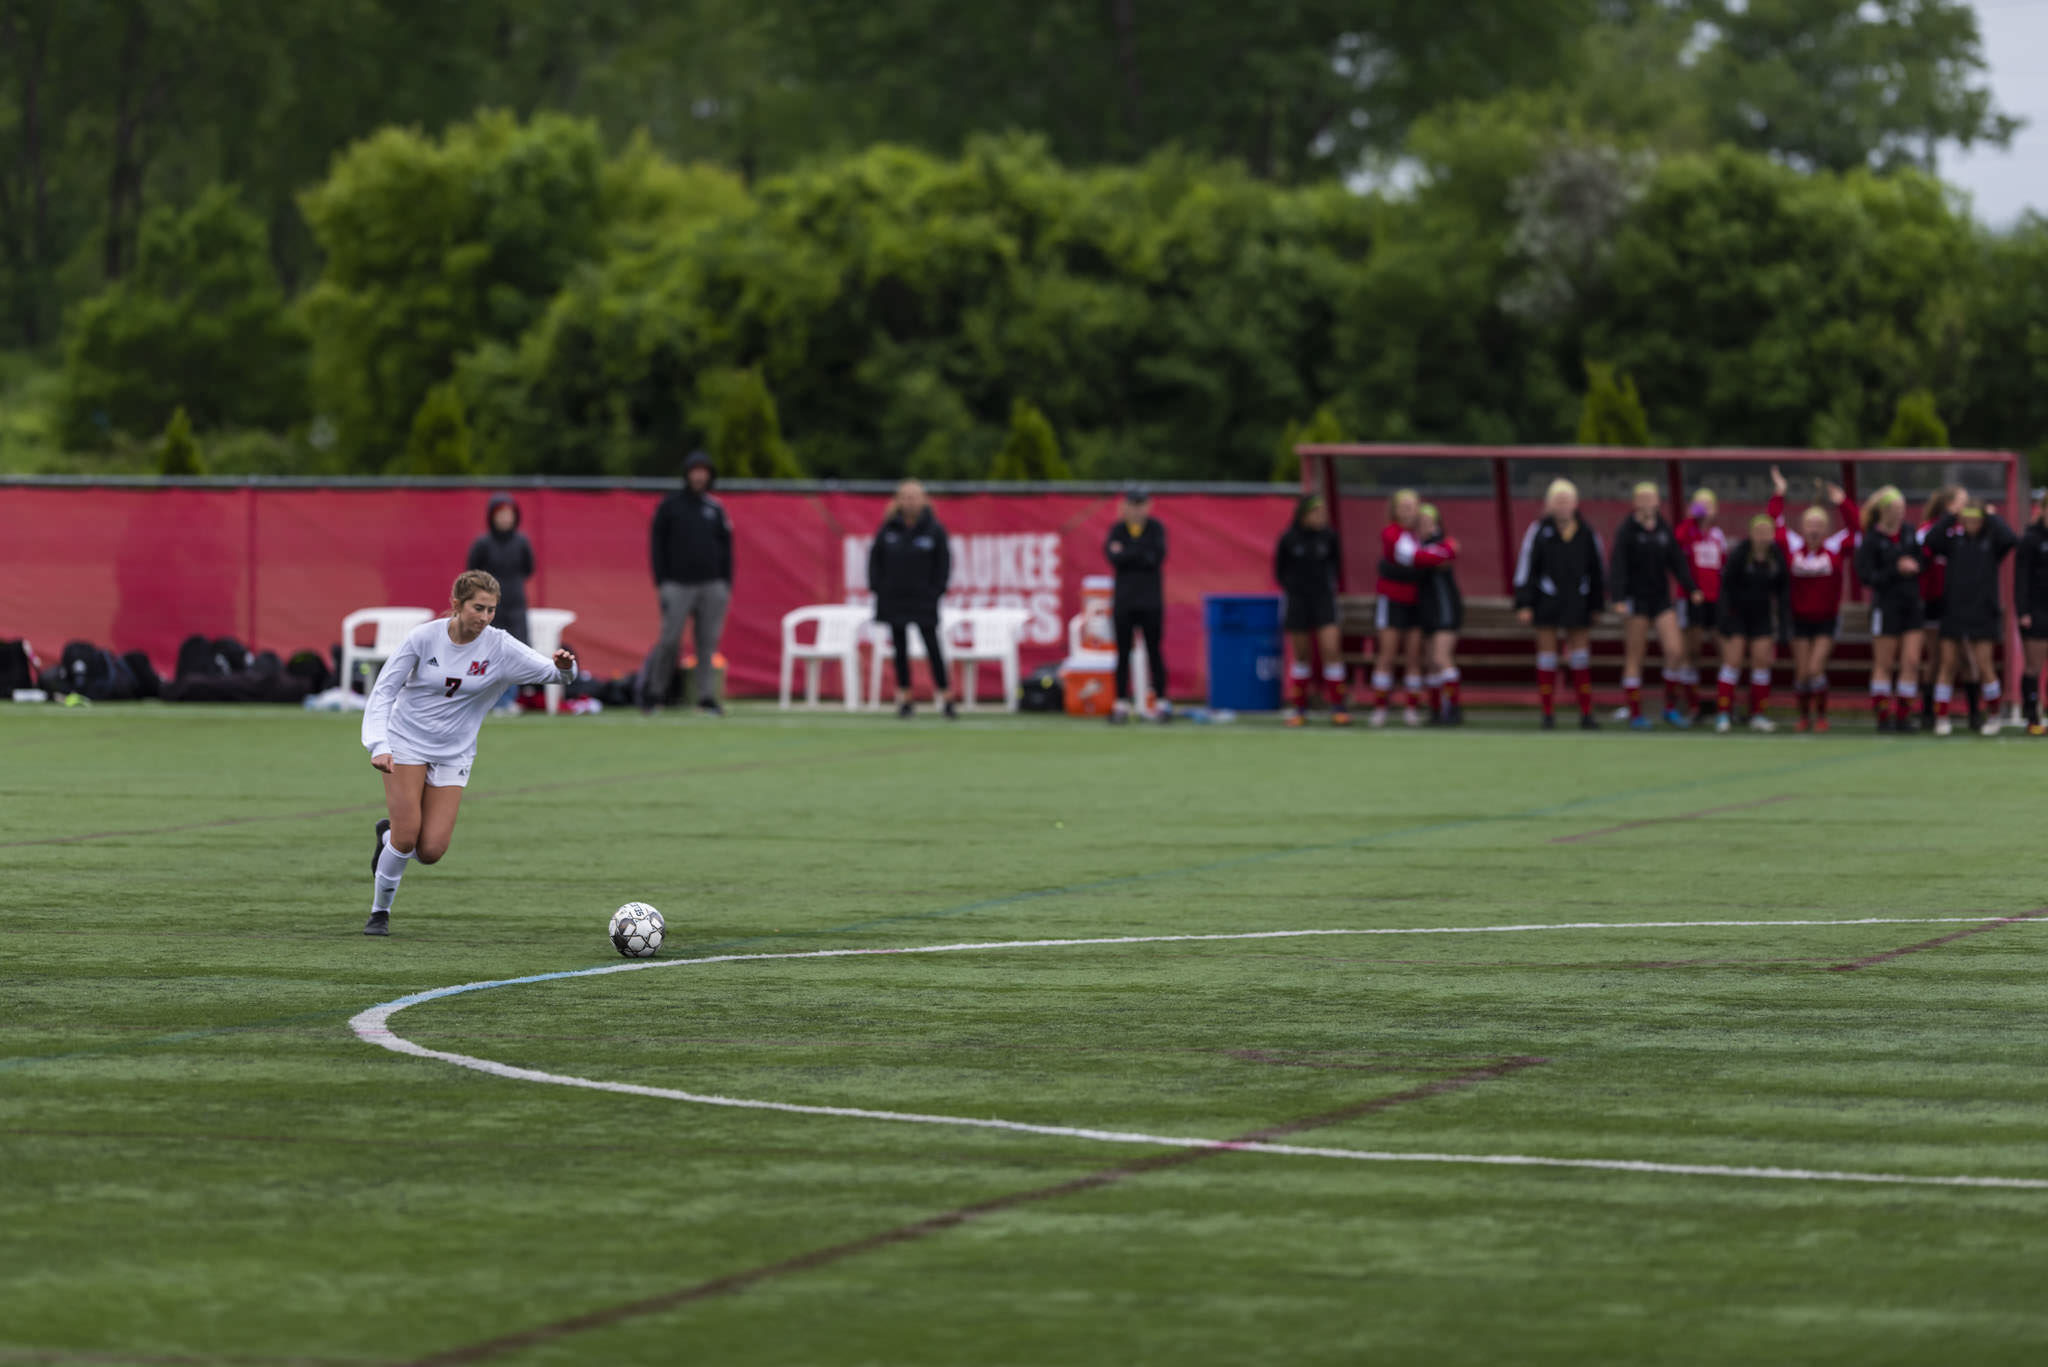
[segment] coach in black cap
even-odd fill
[[[1151,681],[1161,700],[1160,719],[1171,717],[1167,694],[1167,671],[1162,642],[1164,607],[1163,566],[1167,553],[1165,528],[1151,516],[1151,491],[1133,484],[1124,494],[1119,518],[1106,539],[1105,554],[1114,571],[1113,621],[1117,656],[1115,679],[1117,701],[1111,717],[1112,722],[1127,721],[1134,701],[1131,694],[1130,658],[1135,636],[1142,633],[1150,661]]]

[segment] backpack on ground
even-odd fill
[[[1021,683],[1018,709],[1027,712],[1061,712],[1064,708],[1064,687],[1056,666],[1043,666],[1032,671]]]
[[[0,697],[10,696],[14,690],[34,688],[38,684],[37,663],[27,642],[19,639],[0,641]]]
[[[173,678],[180,682],[197,677],[205,677],[223,672],[217,666],[217,658],[210,638],[195,634],[186,638],[181,644],[177,656]]]
[[[132,699],[137,696],[137,684],[134,674],[124,662],[110,651],[88,642],[74,640],[65,646],[59,666],[67,690],[96,701]]]
[[[137,650],[124,653],[120,658],[135,680],[137,698],[158,698],[161,693],[161,680],[146,652]]]
[[[284,665],[284,673],[306,683],[309,693],[318,695],[334,685],[334,674],[321,654],[312,650],[300,650],[292,654]]]

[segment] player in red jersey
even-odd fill
[[[1817,503],[1804,510],[1799,531],[1788,530],[1784,518],[1786,481],[1775,465],[1771,470],[1774,492],[1766,508],[1788,554],[1791,576],[1792,648],[1795,692],[1799,707],[1798,731],[1827,731],[1828,682],[1827,667],[1838,632],[1845,570],[1851,559],[1862,524],[1858,509],[1846,500],[1845,490],[1831,483],[1821,485],[1829,504],[1838,511],[1844,525],[1835,531],[1828,510]]]
[[[1941,623],[1947,608],[1947,572],[1945,544],[1929,541],[1933,526],[1950,512],[1959,511],[1968,498],[1961,486],[1945,485],[1935,491],[1925,504],[1917,535],[1922,551],[1923,565],[1919,584],[1923,605],[1921,665],[1922,726],[1933,730],[1940,692],[1937,676],[1941,649]],[[1972,696],[1973,723],[1976,702]]]
[[[1422,642],[1420,596],[1424,580],[1433,568],[1454,558],[1455,548],[1447,545],[1427,546],[1419,534],[1421,499],[1414,490],[1402,489],[1389,500],[1387,525],[1383,528],[1376,584],[1377,651],[1372,675],[1374,702],[1369,724],[1375,728],[1385,726],[1397,666],[1403,669],[1405,723],[1410,726],[1422,725]]]
[[[1421,626],[1429,671],[1425,679],[1431,724],[1462,725],[1461,674],[1456,662],[1456,648],[1463,621],[1463,601],[1453,559],[1436,565],[1424,582],[1421,593]],[[1426,547],[1440,547],[1456,557],[1456,543],[1443,528],[1439,511],[1433,504],[1423,504],[1417,532]]]
[[[1690,563],[1699,598],[1678,604],[1683,634],[1683,646],[1678,673],[1686,714],[1697,717],[1699,710],[1700,665],[1719,656],[1715,646],[1722,575],[1729,554],[1725,535],[1715,522],[1719,500],[1712,491],[1703,487],[1694,492],[1686,515],[1674,532]],[[1674,702],[1667,684],[1666,708],[1670,711]]]

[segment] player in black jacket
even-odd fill
[[[1527,529],[1517,561],[1514,599],[1519,621],[1536,628],[1538,686],[1543,729],[1553,729],[1560,637],[1566,647],[1578,695],[1582,730],[1599,729],[1592,712],[1589,632],[1592,622],[1605,606],[1604,558],[1596,534],[1580,520],[1578,490],[1568,479],[1554,480],[1546,492],[1545,513]]]
[[[1299,499],[1293,519],[1275,547],[1274,574],[1285,598],[1284,623],[1291,655],[1287,688],[1288,726],[1303,725],[1313,675],[1312,656],[1320,653],[1325,696],[1335,725],[1350,725],[1345,696],[1347,679],[1338,627],[1337,584],[1339,550],[1326,503],[1320,496],[1311,494]]]
[[[1623,682],[1629,727],[1640,730],[1650,730],[1653,724],[1641,712],[1642,677],[1650,632],[1654,627],[1660,644],[1667,704],[1674,693],[1684,661],[1684,642],[1671,586],[1675,579],[1684,597],[1695,605],[1703,602],[1685,552],[1670,524],[1662,517],[1660,493],[1653,482],[1635,485],[1632,511],[1615,533],[1609,580],[1610,595],[1623,618],[1625,635]],[[1690,726],[1690,719],[1670,705],[1663,714],[1668,724],[1682,729]]]
[[[939,629],[939,608],[950,579],[950,546],[947,534],[930,509],[926,492],[920,482],[906,479],[899,487],[887,517],[871,545],[867,580],[875,599],[875,620],[890,627],[899,717],[907,719],[914,714],[908,632],[914,625],[921,636],[933,678],[935,692],[947,718],[956,716]]]
[[[1462,725],[1461,676],[1455,655],[1463,621],[1463,600],[1456,576],[1457,542],[1444,530],[1437,506],[1425,503],[1420,506],[1416,534],[1425,549],[1441,553],[1444,558],[1432,564],[1419,587],[1417,608],[1426,664],[1425,689],[1431,724]]]
[[[1865,504],[1863,518],[1864,532],[1854,553],[1854,572],[1871,594],[1870,627],[1873,661],[1870,690],[1878,731],[1911,733],[1917,726],[1914,716],[1919,690],[1924,604],[1919,585],[1922,562],[1917,530],[1905,521],[1905,499],[1899,488],[1887,486],[1878,490]]]
[[[1158,719],[1171,719],[1167,669],[1162,640],[1164,613],[1163,564],[1167,554],[1166,530],[1150,515],[1151,497],[1148,490],[1135,486],[1126,492],[1117,522],[1111,528],[1105,540],[1105,555],[1115,572],[1112,611],[1117,657],[1115,680],[1117,701],[1110,720],[1119,723],[1128,720],[1132,710],[1130,661],[1136,635],[1143,634],[1149,659],[1152,685],[1160,700]]]
[[[2048,735],[2040,710],[2040,681],[2044,668],[2048,668],[2048,500],[2048,489],[2034,489],[2030,522],[2020,537],[2014,556],[2014,607],[2025,650],[2021,689],[2023,706],[2030,736]]]
[[[1716,732],[1731,731],[1735,692],[1745,661],[1750,669],[1749,724],[1754,731],[1769,732],[1777,729],[1767,714],[1771,675],[1777,644],[1789,641],[1792,622],[1790,599],[1791,580],[1789,559],[1772,517],[1761,513],[1751,520],[1748,538],[1731,551],[1722,582],[1719,617],[1722,639],[1722,663],[1718,679]]]
[[[1995,648],[2003,629],[1999,576],[2002,561],[2016,547],[2018,538],[1992,509],[1967,501],[1960,512],[1943,516],[1927,529],[1927,543],[1944,545],[1947,562],[1944,614],[1940,626],[1940,655],[1936,686],[1936,736],[1947,736],[1953,731],[1949,715],[1954,681],[1960,667],[1969,667],[1979,682],[1981,699],[1988,712],[1981,734],[1995,737],[2001,729],[1998,705],[2003,692],[1995,668]]]

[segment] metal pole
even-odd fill
[[[1492,462],[1494,492],[1496,503],[1496,520],[1501,556],[1504,594],[1512,599],[1514,591],[1513,579],[1515,562],[1513,521],[1510,500],[1510,487],[1507,469],[1507,460],[1503,457],[1495,457]]]

